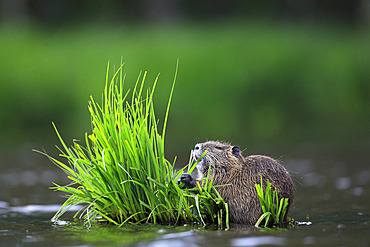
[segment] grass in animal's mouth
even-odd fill
[[[72,148],[66,145],[54,124],[55,131],[61,143],[60,156],[68,161],[63,162],[42,152],[46,156],[66,173],[71,182],[66,185],[55,185],[52,189],[66,193],[67,199],[52,219],[57,221],[69,208],[75,205],[83,205],[82,209],[77,212],[75,216],[83,219],[88,224],[93,221],[108,222],[118,226],[143,223],[178,224],[188,222],[195,222],[203,224],[215,223],[222,227],[228,227],[228,212],[227,205],[212,185],[212,181],[206,182],[202,185],[198,184],[198,194],[186,189],[181,189],[177,181],[187,167],[190,173],[195,167],[195,161],[191,159],[188,165],[176,172],[174,168],[175,160],[172,165],[165,157],[165,138],[167,122],[177,74],[177,67],[163,123],[163,129],[159,130],[158,121],[155,115],[153,97],[158,78],[154,82],[151,90],[144,91],[144,84],[147,72],[140,74],[132,91],[123,90],[124,82],[123,63],[109,80],[109,63],[108,66],[102,104],[100,105],[91,97],[88,108],[91,115],[91,122],[92,130],[91,134],[85,134],[85,146],[74,141]]]

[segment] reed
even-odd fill
[[[270,227],[278,224],[279,223],[283,223],[285,216],[288,204],[288,198],[281,198],[279,202],[277,190],[275,187],[274,191],[271,187],[271,183],[267,179],[267,185],[264,193],[262,182],[262,175],[261,178],[261,183],[255,185],[263,213],[254,226],[259,227],[264,220],[264,227]]]
[[[145,223],[174,224],[193,222],[204,224],[211,223],[217,223],[219,227],[228,227],[228,214],[227,205],[216,191],[211,181],[200,184],[197,192],[181,188],[177,181],[187,167],[190,173],[197,163],[191,160],[188,165],[177,171],[174,169],[175,161],[171,164],[165,157],[165,138],[167,122],[177,74],[177,66],[171,91],[169,97],[165,116],[163,122],[163,128],[159,131],[158,120],[155,115],[153,97],[158,79],[158,75],[150,89],[144,90],[146,73],[140,74],[132,91],[124,89],[123,62],[110,79],[108,62],[105,87],[101,106],[91,96],[88,109],[91,115],[91,122],[92,130],[91,134],[85,134],[84,146],[75,141],[72,146],[68,147],[53,123],[57,135],[61,143],[60,154],[67,162],[63,162],[50,156],[45,152],[41,152],[66,173],[71,182],[66,185],[55,185],[52,189],[66,193],[67,199],[52,220],[57,220],[71,207],[77,205],[83,206],[74,217],[82,218],[88,225],[93,221],[108,222],[118,226]]]

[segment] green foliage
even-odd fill
[[[265,228],[274,224],[278,223],[282,223],[284,220],[288,204],[288,198],[281,198],[279,202],[279,200],[277,191],[276,187],[272,192],[271,183],[267,179],[267,184],[265,194],[263,190],[262,175],[261,178],[261,184],[255,184],[255,185],[263,213],[254,226],[259,227],[263,220],[265,221],[264,226]]]
[[[199,194],[194,194],[186,190],[182,190],[176,182],[187,166],[178,171],[174,171],[174,164],[165,159],[165,136],[168,117],[175,81],[172,86],[163,123],[162,135],[158,132],[158,121],[154,112],[153,97],[158,77],[155,80],[152,90],[143,91],[146,72],[139,76],[129,99],[129,91],[124,90],[124,76],[122,70],[123,63],[109,81],[109,66],[108,67],[102,105],[97,104],[92,96],[89,103],[92,131],[91,135],[85,134],[85,148],[75,140],[72,147],[68,148],[55,126],[55,130],[63,147],[60,155],[68,160],[67,164],[49,156],[52,161],[64,171],[72,182],[67,185],[55,185],[53,189],[67,193],[68,198],[52,220],[56,220],[61,216],[73,205],[85,205],[75,216],[79,215],[88,223],[95,220],[107,222],[120,226],[127,224],[137,224],[146,222],[176,224],[183,222],[200,222],[204,224],[211,222],[217,223],[221,226],[223,222],[222,217],[227,218],[227,206],[212,185],[212,181],[204,186],[199,186]],[[196,164],[192,164],[190,169],[194,169]]]
[[[101,82],[104,72],[105,61],[121,55],[130,63],[124,66],[127,73],[127,85],[133,87],[139,68],[151,68],[146,78],[153,82],[157,73],[161,72],[161,83],[155,91],[156,115],[163,119],[167,95],[171,80],[173,63],[178,57],[183,65],[177,88],[182,93],[172,101],[171,118],[167,130],[169,134],[166,139],[166,152],[171,156],[177,154],[180,160],[186,160],[187,154],[181,157],[180,150],[188,150],[194,143],[194,136],[199,140],[212,139],[224,139],[243,144],[247,139],[249,148],[259,144],[273,146],[320,141],[334,144],[367,143],[370,122],[369,93],[369,45],[370,31],[359,29],[354,30],[305,25],[288,25],[276,23],[262,23],[238,21],[225,21],[217,23],[164,26],[99,26],[92,24],[64,29],[45,30],[33,25],[26,27],[0,26],[0,45],[7,48],[0,53],[0,104],[8,106],[1,109],[0,118],[2,130],[0,144],[4,147],[20,147],[19,143],[31,142],[40,147],[53,145],[55,139],[49,125],[49,121],[55,121],[63,134],[83,140],[83,133],[88,128],[86,102],[90,94],[99,97],[103,86]]]

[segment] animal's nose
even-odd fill
[[[200,145],[198,144],[196,145],[195,146],[195,150],[199,150],[200,149]]]

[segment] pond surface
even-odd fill
[[[15,214],[3,215],[0,219],[0,232],[1,246],[127,246],[236,246],[300,246],[304,245],[319,246],[369,246],[369,227],[370,219],[369,214],[346,212],[327,212],[313,215],[314,221],[312,225],[297,226],[292,229],[284,229],[268,231],[260,231],[253,227],[239,226],[234,226],[228,231],[214,229],[210,226],[205,228],[198,226],[168,226],[148,224],[119,228],[109,225],[102,225],[92,224],[89,229],[80,222],[59,221],[55,223],[50,222],[51,214],[42,214],[34,213],[30,215]]]
[[[370,246],[370,212],[369,208],[370,176],[369,160],[366,147],[363,146],[322,151],[313,147],[306,147],[289,156],[281,158],[294,177],[296,187],[295,196],[295,204],[289,215],[297,221],[305,221],[308,215],[311,225],[300,225],[290,229],[282,229],[266,231],[242,225],[232,225],[230,230],[226,231],[218,230],[211,226],[203,227],[198,225],[170,226],[148,224],[119,228],[109,225],[98,225],[92,223],[90,227],[85,226],[82,222],[72,220],[73,212],[68,213],[62,220],[52,223],[50,219],[63,201],[59,194],[48,189],[52,182],[65,183],[64,175],[51,165],[41,167],[24,166],[20,167],[1,164],[2,171],[0,175],[0,246],[184,246],[188,247],[197,246],[349,246]]]

